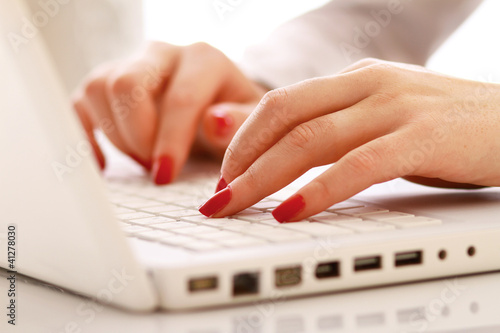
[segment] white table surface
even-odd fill
[[[65,292],[55,287],[46,285],[17,275],[17,326],[8,325],[5,313],[1,317],[0,332],[55,332],[91,332],[154,333],[165,332],[188,333],[221,333],[236,332],[247,333],[352,332],[500,332],[500,272],[471,276],[354,291],[297,299],[285,299],[274,302],[261,302],[247,305],[209,310],[178,313],[161,312],[151,313],[132,313],[94,303],[86,298]],[[0,286],[2,299],[6,300],[7,281],[6,272],[1,270]],[[1,301],[4,313],[6,301]]]

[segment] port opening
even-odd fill
[[[280,287],[285,287],[297,285],[301,283],[302,279],[302,266],[293,266],[289,267],[280,268],[275,270],[275,286],[279,288]]]
[[[337,260],[333,262],[321,263],[317,265],[315,273],[315,276],[319,279],[335,277],[339,277],[340,275],[340,264]]]
[[[379,269],[382,267],[382,263],[381,256],[371,256],[369,257],[364,257],[356,258],[354,262],[354,271],[358,272],[361,271],[365,271],[370,270]]]
[[[214,290],[218,288],[218,278],[215,276],[206,276],[208,277],[193,278],[188,281],[188,288],[190,292],[198,292],[203,291]]]
[[[253,295],[259,293],[259,272],[246,272],[244,273],[240,273],[233,276],[233,296]]]
[[[418,250],[419,251],[414,251],[400,252],[395,254],[395,265],[396,267],[412,265],[418,265],[422,263],[422,251]]]

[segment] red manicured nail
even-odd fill
[[[155,162],[153,166],[152,173],[155,184],[160,185],[164,185],[170,183],[172,179],[173,165],[173,161],[171,157],[165,155],[158,158]]]
[[[234,120],[231,116],[224,112],[215,112],[213,115],[214,120],[215,124],[215,132],[216,136],[220,137],[224,137],[231,133],[232,128],[234,124]]]
[[[218,183],[216,187],[216,189],[215,193],[216,193],[222,190],[227,187],[228,184],[227,183],[223,177],[221,176]]]
[[[296,216],[303,210],[305,206],[305,202],[303,197],[299,194],[296,194],[291,197],[285,201],[273,210],[272,214],[277,221],[281,223],[286,222],[292,219]]]
[[[229,185],[224,189],[217,193],[204,204],[199,208],[200,213],[208,217],[212,216],[221,210],[230,202],[232,194],[231,192],[231,188]]]

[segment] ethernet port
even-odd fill
[[[257,272],[245,273],[240,273],[233,276],[233,296],[238,296],[258,294],[259,290],[259,273]]]

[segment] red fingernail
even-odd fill
[[[305,206],[305,202],[303,197],[299,194],[296,194],[291,197],[285,201],[273,210],[272,214],[277,221],[281,223],[286,222],[290,220],[296,216],[303,210]]]
[[[216,136],[220,137],[224,137],[231,133],[231,132],[234,122],[233,118],[231,116],[224,112],[215,112],[213,115],[214,120],[215,124],[215,132]]]
[[[200,213],[208,217],[212,216],[221,210],[230,202],[232,194],[231,192],[231,188],[232,187],[228,186],[221,191],[217,193],[204,204],[199,208]]]
[[[172,179],[173,165],[173,159],[169,156],[160,156],[155,162],[153,166],[152,173],[154,180],[155,184],[160,185],[164,185],[170,183]]]
[[[227,183],[223,177],[221,176],[218,183],[216,187],[216,189],[215,193],[216,193],[222,190],[227,187],[228,184]]]

